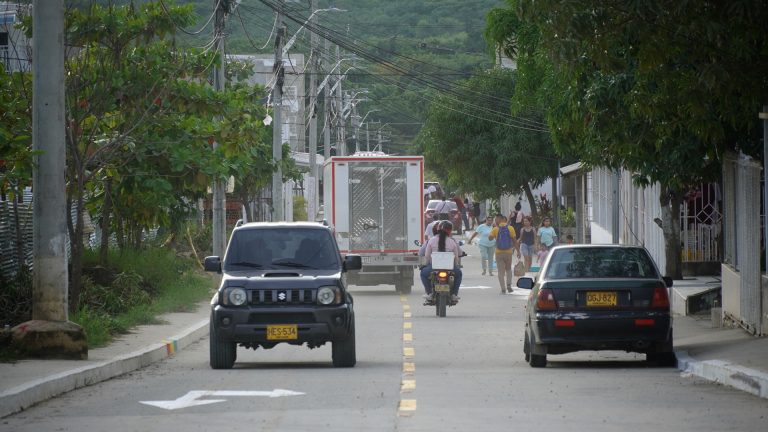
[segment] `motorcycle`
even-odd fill
[[[455,282],[454,263],[454,252],[434,252],[431,254],[432,260],[432,270],[429,276],[429,280],[432,288],[433,299],[425,300],[424,305],[429,306],[435,305],[436,310],[436,315],[441,318],[446,316],[447,307],[457,305],[457,301],[452,300],[451,295]],[[463,250],[460,257],[463,257],[467,255]],[[458,243],[463,246],[463,240]]]

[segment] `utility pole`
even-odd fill
[[[65,169],[66,152],[65,129],[64,9],[64,0],[35,0],[33,4],[33,21],[35,28],[33,43],[33,118],[32,133],[33,149],[40,152],[34,156],[33,178],[34,196],[33,225],[33,285],[32,320],[24,324],[24,331],[13,334],[13,343],[23,346],[24,350],[36,356],[78,359],[86,359],[88,351],[84,333],[81,327],[68,321],[68,271],[66,250],[67,220]]]
[[[275,83],[273,87],[273,94],[272,98],[273,104],[273,159],[277,165],[272,180],[272,221],[284,221],[282,170],[280,166],[282,159],[282,88],[284,81],[284,72],[282,59],[282,55],[285,32],[285,28],[283,22],[283,14],[284,0],[279,0],[277,12],[277,29],[275,43],[275,58],[274,65]]]
[[[367,122],[366,125],[366,150],[369,151],[370,151],[370,141],[369,126]]]
[[[764,155],[763,166],[768,168],[768,104],[763,106],[762,111],[758,117],[763,120],[764,134],[763,142],[764,146]],[[764,187],[764,214],[768,214],[768,199],[768,187]],[[764,226],[765,239],[768,239],[768,223]],[[768,176],[766,176],[766,169],[764,168],[763,171],[764,180],[765,184],[768,184]],[[766,265],[766,269],[768,269],[768,254],[766,254],[765,261]],[[768,305],[763,305],[763,308],[767,308]]]
[[[317,153],[317,96],[317,75],[319,72],[319,56],[317,50],[317,34],[311,30],[310,43],[310,54],[311,60],[310,65],[310,96],[309,103],[310,107],[309,120],[309,155],[310,173],[312,185],[312,201],[310,204],[310,220],[315,220],[315,212],[317,211],[319,204],[318,172],[316,159]],[[316,8],[316,0],[310,0],[310,4],[311,12],[310,19],[312,19]]]
[[[343,116],[343,104],[342,87],[341,82],[344,76],[339,74],[336,87],[337,115],[337,154],[341,156],[346,156],[347,152],[344,127],[345,123]],[[336,44],[336,59],[338,63],[341,59],[340,52],[340,47]]]
[[[226,182],[215,177],[212,188],[212,251],[215,256],[223,257],[226,249]],[[217,7],[215,14],[214,33],[217,40],[217,48],[220,58],[220,65],[214,68],[214,89],[218,92],[224,91],[225,81],[225,22],[228,2],[223,0],[214,0],[214,7]],[[219,143],[214,141],[213,146],[214,150],[218,149]]]
[[[34,261],[33,281],[34,297],[32,308],[33,319],[52,321],[68,321],[68,273],[66,249],[67,218],[65,179],[65,97],[63,41],[64,31],[64,0],[47,1],[35,0],[33,12],[33,21],[36,30],[33,40],[33,147],[41,153],[35,157],[33,185],[34,189],[33,247]]]
[[[613,190],[612,197],[613,195],[612,216],[612,241],[615,245],[620,243],[620,195],[620,183],[621,181],[620,172],[617,168],[615,172],[613,182]]]
[[[327,161],[330,157],[331,139],[331,129],[332,125],[331,118],[331,107],[330,84],[326,84],[324,87],[324,116],[325,120],[324,129],[324,156]],[[330,53],[330,41],[325,38],[324,47],[324,53]]]

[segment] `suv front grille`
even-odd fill
[[[316,301],[316,290],[310,289],[260,289],[251,291],[250,305],[281,305],[314,304]]]
[[[282,313],[278,312],[276,313],[253,313],[249,315],[249,324],[313,324],[317,322],[313,313]]]

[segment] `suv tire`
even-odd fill
[[[332,342],[332,359],[334,367],[353,367],[356,363],[355,327],[354,318],[353,319],[349,334],[346,339]]]
[[[212,316],[209,325],[209,346],[210,366],[214,369],[231,369],[236,361],[236,343],[232,342],[225,342],[218,339],[214,329],[213,318]]]

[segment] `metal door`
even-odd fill
[[[354,251],[406,251],[406,180],[405,165],[401,162],[361,161],[350,164],[349,174],[350,230],[350,248]]]

